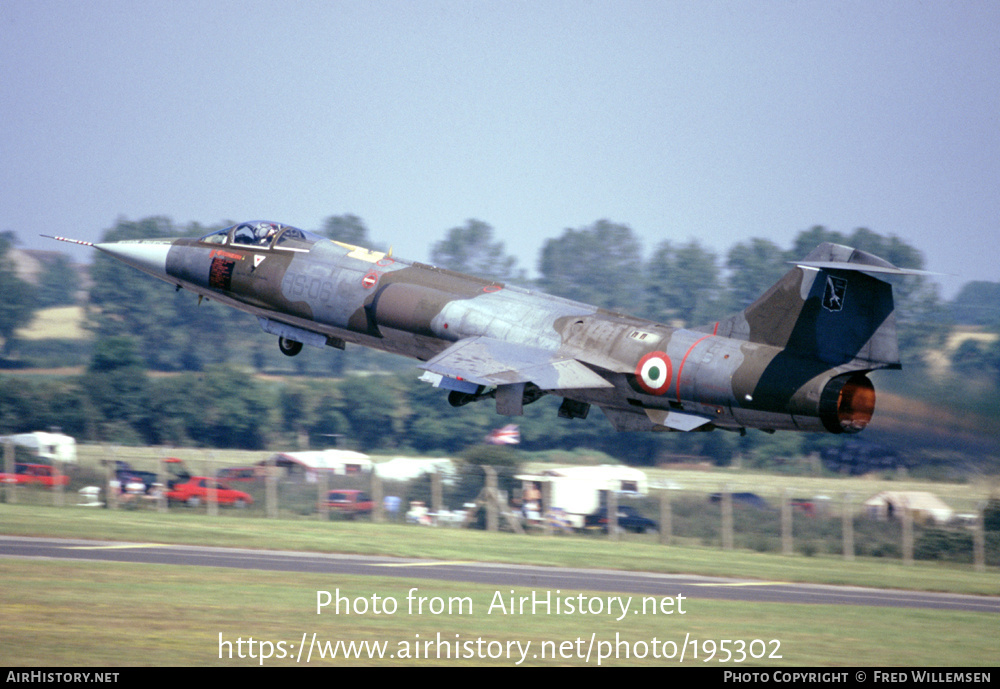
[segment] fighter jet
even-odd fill
[[[482,279],[332,240],[278,222],[243,222],[198,238],[136,240],[96,244],[58,237],[54,239],[89,245],[129,265],[175,286],[255,315],[264,331],[277,336],[281,352],[294,357],[304,346],[343,348],[352,343],[414,358],[425,372],[420,378],[446,391],[453,407],[492,398],[500,415],[522,415],[524,406],[548,394],[561,397],[560,418],[585,418],[596,404],[619,431],[792,430],[855,434],[868,426],[875,408],[875,392],[868,371],[900,368],[891,285],[875,276],[913,273],[866,252],[830,243],[821,244],[749,307],[727,319],[692,329],[675,327],[490,280]]]

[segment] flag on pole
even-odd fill
[[[502,428],[493,430],[486,439],[486,443],[497,445],[505,445],[518,444],[520,441],[519,425],[515,424],[508,424]]]

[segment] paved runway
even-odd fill
[[[735,600],[765,603],[771,602],[927,608],[1000,613],[1000,597],[966,595],[780,582],[688,575],[546,567],[542,566],[397,558],[370,556],[192,546],[4,536],[0,535],[0,557],[68,559],[217,567],[328,574],[375,575],[479,583],[497,586],[567,591],[578,590],[664,596],[681,594],[688,598]]]

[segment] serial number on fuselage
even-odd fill
[[[326,279],[299,274],[293,277],[283,288],[289,298],[324,303],[330,303],[336,290],[334,282]]]

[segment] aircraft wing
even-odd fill
[[[515,344],[485,337],[475,337],[457,341],[421,366],[426,370],[447,377],[486,386],[496,386],[530,382],[545,390],[613,387],[611,383],[577,360],[545,349],[519,344]]]

